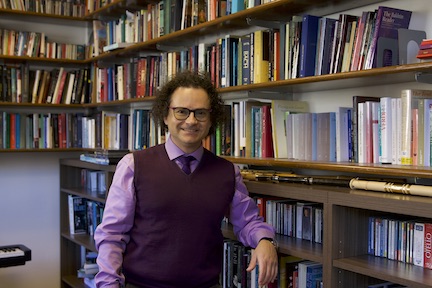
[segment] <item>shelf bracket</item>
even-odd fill
[[[247,24],[251,26],[258,26],[266,28],[279,29],[282,22],[278,21],[271,21],[255,19],[248,17],[247,19],[246,17]]]
[[[415,80],[420,83],[432,84],[432,73],[422,72],[418,72],[416,73],[415,74]]]

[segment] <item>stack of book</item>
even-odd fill
[[[432,59],[432,39],[425,39],[421,42],[418,53],[416,57],[419,59],[424,60],[428,60],[428,61]]]
[[[84,153],[80,155],[80,160],[83,161],[97,164],[106,165],[114,165],[118,163],[124,155],[125,156],[128,152],[129,154],[129,150],[96,150],[98,151]]]

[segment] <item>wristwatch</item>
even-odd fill
[[[261,238],[260,241],[262,240],[266,240],[270,242],[275,248],[277,251],[278,249],[278,245],[277,241],[271,238],[263,237],[265,238]]]

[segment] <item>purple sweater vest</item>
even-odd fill
[[[127,282],[142,287],[208,288],[218,282],[222,264],[223,238],[220,228],[222,219],[227,213],[235,191],[235,178],[233,164],[205,150],[202,160],[195,171],[188,176],[179,168],[175,162],[169,160],[164,145],[159,145],[154,147],[140,151],[134,152],[135,170],[134,182],[136,193],[136,205],[134,224],[130,232],[131,237],[124,254],[123,271]]]

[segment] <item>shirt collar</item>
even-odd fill
[[[183,155],[189,155],[193,156],[199,161],[200,161],[203,155],[204,151],[203,147],[201,146],[196,150],[192,153],[188,154],[183,151],[174,143],[169,135],[165,143],[165,148],[167,152],[168,156],[170,160],[173,160]]]

